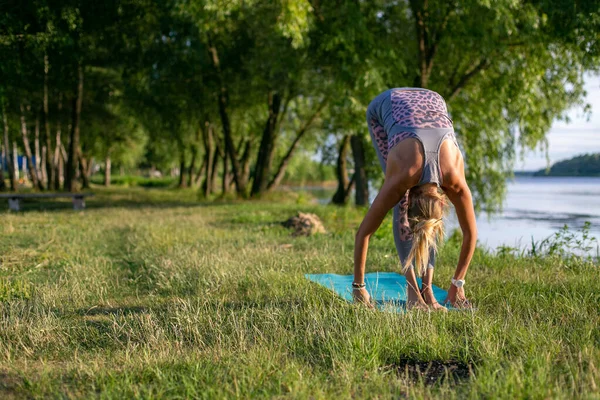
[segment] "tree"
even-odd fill
[[[250,195],[257,196],[277,186],[283,177],[290,159],[298,148],[298,143],[316,123],[326,103],[323,89],[327,86],[315,76],[315,66],[310,57],[307,36],[310,24],[310,3],[303,0],[291,1],[263,2],[250,3],[235,1],[224,4],[220,2],[179,1],[181,13],[193,22],[197,30],[198,40],[205,45],[212,64],[206,79],[215,83],[213,91],[223,135],[224,148],[238,195],[243,196]],[[285,149],[277,146],[283,142],[288,142],[290,146]],[[246,189],[252,179],[249,194]],[[239,119],[234,121],[232,115],[237,115]]]
[[[547,129],[570,107],[583,104],[582,73],[598,70],[600,13],[597,1],[533,0],[414,0],[399,1],[241,0],[111,0],[100,2],[37,0],[33,2],[10,0],[0,3],[0,89],[4,110],[3,146],[13,153],[15,138],[27,157],[32,180],[39,188],[60,186],[62,169],[66,169],[65,188],[85,182],[96,159],[103,164],[108,184],[112,164],[179,170],[181,187],[200,183],[203,196],[214,195],[219,177],[223,193],[234,189],[239,197],[258,196],[280,184],[295,153],[313,150],[316,143],[336,143],[348,135],[347,157],[334,157],[347,166],[338,170],[340,179],[355,182],[357,204],[366,203],[369,184],[382,178],[369,138],[364,116],[369,101],[384,88],[420,85],[438,92],[446,98],[467,162],[467,176],[479,207],[497,208],[501,202],[506,177],[511,175],[517,146],[524,148],[544,147]],[[132,158],[122,155],[119,149],[135,144]]]
[[[478,208],[485,207],[491,210],[499,208],[504,193],[506,178],[512,174],[516,144],[525,149],[544,145],[546,133],[555,119],[562,117],[569,107],[583,104],[582,76],[585,71],[598,69],[598,27],[600,23],[598,1],[570,3],[567,8],[563,0],[529,1],[502,0],[492,3],[485,0],[443,1],[439,0],[411,0],[406,2],[378,1],[370,3],[348,2],[313,2],[324,42],[322,58],[330,59],[339,72],[334,76],[342,83],[350,97],[365,111],[370,98],[381,90],[394,87],[413,86],[429,88],[442,94],[447,100],[457,134],[466,156],[467,178],[473,190]],[[362,66],[352,62],[358,58]],[[362,81],[363,85],[352,85]]]
[[[436,90],[446,98],[454,121],[455,128],[466,155],[468,180],[473,188],[477,205],[493,209],[501,204],[506,178],[512,174],[516,143],[525,149],[544,144],[546,134],[554,120],[562,117],[567,109],[582,102],[582,77],[585,70],[598,70],[598,48],[599,8],[597,2],[570,2],[567,8],[563,0],[529,1],[455,1],[412,0],[403,7],[386,2],[382,8],[379,27],[386,46],[401,43],[407,55],[405,73],[398,74],[388,70],[385,75],[390,87],[414,85]]]
[[[348,154],[350,143],[350,135],[344,135],[340,142],[338,156],[336,174],[338,178],[338,187],[332,199],[332,204],[343,205],[347,204],[350,194],[355,182],[354,175],[351,180],[348,178],[347,167],[346,168]]]
[[[7,114],[5,106],[3,93],[0,92],[0,98],[2,115],[3,135],[4,162],[8,171],[9,178],[10,184],[10,191],[17,191],[17,178],[13,159],[11,155],[11,151],[8,121]],[[4,183],[4,178],[2,175],[3,185]]]
[[[77,71],[78,73],[77,87],[72,98],[72,115],[69,145],[68,156],[66,167],[65,186],[65,190],[70,191],[76,190],[76,172],[81,152],[80,147],[80,129],[81,113],[83,101],[83,83],[84,75],[82,65],[78,65]]]

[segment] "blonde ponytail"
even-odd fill
[[[409,198],[409,204],[408,215],[409,225],[413,235],[412,242],[412,246],[408,257],[403,267],[403,274],[412,266],[414,260],[417,276],[421,276],[425,274],[430,260],[430,250],[433,249],[436,253],[438,244],[444,237],[444,228],[443,217],[447,209],[447,203],[445,195],[437,190],[425,191],[419,188],[410,191]]]

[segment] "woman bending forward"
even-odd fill
[[[393,208],[393,231],[396,248],[408,285],[408,296],[407,307],[446,309],[435,301],[432,289],[433,272],[437,242],[443,239],[443,217],[448,207],[448,200],[454,205],[463,235],[463,241],[457,267],[445,301],[456,307],[471,307],[464,293],[464,279],[476,245],[477,236],[476,225],[471,193],[465,179],[463,159],[455,138],[452,121],[449,117],[444,99],[437,93],[426,89],[410,88],[395,88],[381,93],[370,104],[367,111],[367,120],[369,131],[385,176],[384,183],[357,231],[355,243],[353,297],[358,301],[370,304],[370,296],[364,285],[364,273],[369,239],[378,228],[388,211]],[[416,274],[423,276],[422,287],[418,289]]]

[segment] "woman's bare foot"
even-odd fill
[[[406,310],[410,310],[414,309],[424,311],[430,311],[430,308],[426,303],[417,301],[407,301],[406,304]]]
[[[419,291],[415,290],[415,286],[408,284],[407,289],[407,295],[406,308],[407,310],[414,309],[425,311],[429,311],[429,308],[423,299]]]
[[[433,310],[436,311],[446,312],[448,311],[446,307],[442,306],[435,298],[432,290],[430,287],[426,287],[421,290],[421,295],[426,304]]]

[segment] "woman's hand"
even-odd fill
[[[464,292],[464,288],[457,288],[455,285],[451,284],[448,291],[448,295],[444,303],[450,303],[454,308],[470,309],[474,307],[472,305],[466,297]]]
[[[374,308],[373,304],[371,303],[371,299],[370,295],[367,290],[364,287],[359,289],[353,288],[352,293],[355,302],[361,303],[366,305],[369,308]]]

